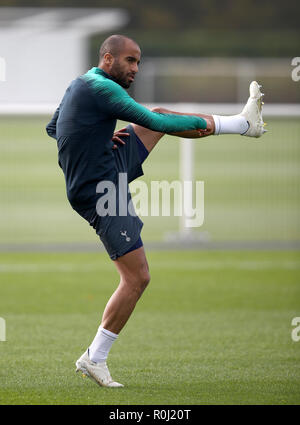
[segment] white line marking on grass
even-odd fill
[[[84,273],[88,272],[106,270],[113,269],[109,264],[105,265],[101,264],[102,265],[78,265],[70,263],[71,264],[50,264],[44,263],[46,264],[0,264],[0,273],[38,273],[61,272],[71,273],[74,272],[84,272]]]
[[[296,270],[300,269],[300,262],[296,261],[266,261],[203,261],[199,260],[199,262],[191,261],[183,261],[182,263],[168,262],[154,262],[149,264],[152,269],[163,269],[167,268],[179,270],[212,270],[216,269],[221,270],[225,269],[244,270],[276,270],[280,269],[289,270]]]
[[[275,261],[277,262],[264,260],[260,261],[206,261],[202,261],[199,258],[199,261],[194,261],[184,260],[180,263],[173,261],[166,261],[154,260],[150,262],[150,268],[154,270],[168,269],[175,270],[191,271],[194,270],[224,270],[228,269],[237,270],[248,270],[252,271],[269,270],[300,270],[300,262],[291,260]],[[114,267],[109,263],[93,264],[82,264],[66,263],[56,264],[42,263],[36,264],[32,263],[6,264],[0,264],[0,273],[39,273],[60,272],[65,273],[84,272],[84,273],[101,271],[106,270],[110,270],[114,271]]]

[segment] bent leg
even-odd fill
[[[116,334],[120,332],[126,323],[135,307],[136,304],[148,284],[150,280],[149,269],[144,249],[143,246],[116,259],[114,262],[120,275],[120,282],[118,287],[109,300],[104,311],[101,324],[102,327]]]

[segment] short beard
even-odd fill
[[[127,89],[129,88],[131,83],[123,81],[124,80],[120,80],[116,79],[117,83],[123,87],[123,88]]]
[[[123,78],[118,61],[115,61],[115,62],[112,68],[111,69],[111,74],[117,83],[123,87],[123,88],[128,89],[130,86],[131,82],[126,81],[125,78]]]

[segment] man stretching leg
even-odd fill
[[[100,386],[119,387],[124,386],[112,379],[106,364],[107,357],[113,343],[129,318],[137,302],[150,281],[149,268],[140,234],[143,224],[137,215],[120,213],[123,207],[124,199],[119,198],[119,173],[125,173],[129,183],[143,174],[142,163],[165,133],[188,138],[198,138],[216,134],[240,134],[251,137],[259,137],[264,133],[261,109],[262,97],[259,86],[255,81],[250,84],[250,96],[246,105],[241,114],[228,117],[214,115],[194,114],[184,114],[159,108],[151,111],[134,101],[125,90],[131,85],[138,70],[141,54],[138,44],[133,40],[121,35],[113,35],[104,41],[100,49],[99,64],[71,83],[47,128],[47,134],[57,140],[59,164],[65,175],[68,199],[71,205],[95,230],[115,264],[120,276],[120,283],[106,305],[100,325],[94,339],[86,351],[76,362],[76,369],[96,381]],[[103,201],[104,193],[100,185],[106,182],[114,185],[116,214],[105,214]],[[117,119],[132,123],[125,128],[114,133]],[[127,186],[125,205],[132,200]]]

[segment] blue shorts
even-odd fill
[[[143,224],[139,217],[127,211],[127,215],[119,215],[119,187],[116,183],[116,205],[117,215],[108,215],[102,216],[98,214],[96,207],[94,208],[82,211],[76,211],[84,218],[85,218],[94,229],[104,245],[111,259],[113,260],[143,246],[140,235]],[[115,158],[115,162],[118,173],[127,173],[128,184],[135,179],[143,175],[142,164],[147,157],[149,153],[143,143],[133,131],[133,128],[130,124],[126,129],[130,136],[122,137],[126,145],[118,145],[118,149],[113,150]],[[127,206],[131,199],[131,195],[127,185]]]

